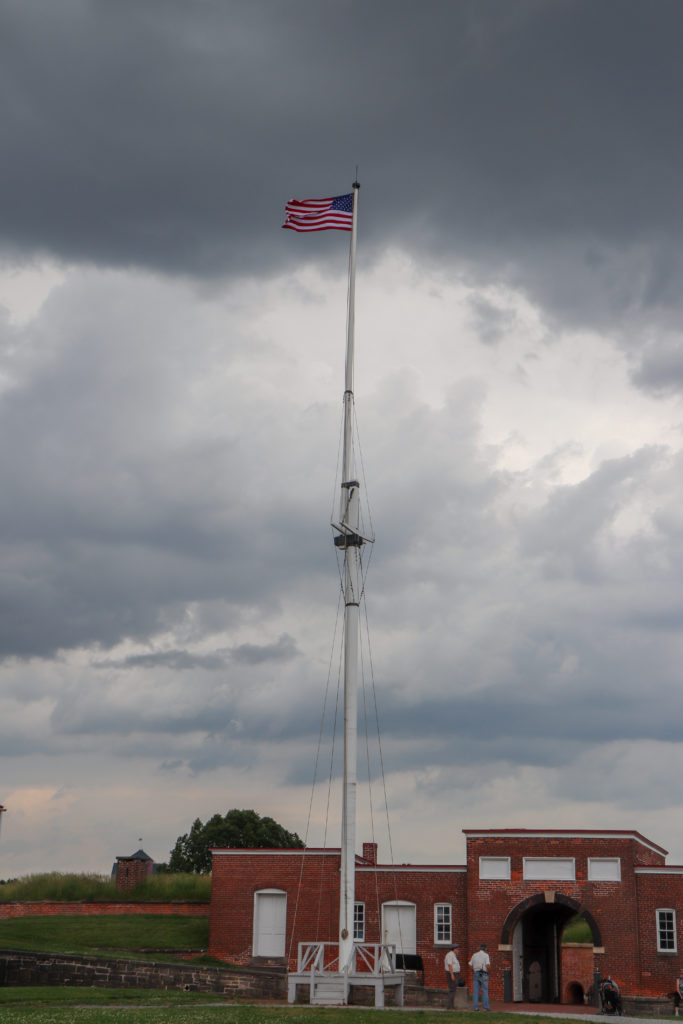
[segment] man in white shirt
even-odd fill
[[[489,1011],[488,985],[490,962],[490,958],[487,952],[487,947],[485,943],[482,943],[479,950],[473,954],[469,962],[473,970],[473,1007],[475,1011],[479,1010],[479,993],[481,992],[483,1010]]]
[[[457,943],[453,943],[450,947],[449,951],[446,955],[444,963],[448,990],[448,999],[447,1006],[450,1010],[455,1008],[454,1003],[459,981],[460,965],[455,951],[459,948]]]

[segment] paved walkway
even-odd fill
[[[491,1012],[512,1013],[527,1016],[539,1016],[564,1019],[579,1016],[581,1024],[585,1021],[592,1021],[598,1024],[607,1024],[611,1019],[615,1022],[643,1022],[649,1024],[657,1020],[664,1020],[668,1018],[649,1017],[645,1018],[641,1017],[618,1016],[602,1014],[594,1007],[578,1004],[535,1004],[515,1003],[512,1010],[509,1003],[502,1003],[490,1002]],[[470,1005],[468,1009],[472,1009]]]
[[[565,1019],[573,1014],[571,1008],[568,1004],[563,1012],[558,1012],[556,1004],[552,1010],[538,1007],[534,1010],[528,1010],[500,1011],[505,1012],[518,1013],[522,1015],[539,1016]],[[630,1017],[625,1015],[614,1019],[627,1024],[630,1022],[639,1022],[639,1024],[653,1024],[653,1021],[660,1020],[665,1020],[668,1018],[649,1017],[645,1018],[641,1017]],[[596,1012],[586,1012],[581,1014],[581,1020],[597,1022],[597,1024],[604,1024],[610,1017]]]
[[[596,1007],[583,1004],[562,1004],[554,1003],[548,1004],[516,1002],[513,1004],[491,1001],[491,1009],[500,1012],[512,1012],[524,1014],[536,1014],[545,1016],[580,1017],[582,1021],[597,1019],[604,1023],[607,1019]]]

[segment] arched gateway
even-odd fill
[[[589,926],[594,948],[601,948],[602,942],[599,927],[592,914],[578,901],[560,892],[546,891],[533,895],[520,902],[509,913],[501,929],[500,944],[511,951],[511,992],[513,1001],[537,1002],[541,1003],[562,1002],[562,995],[571,978],[563,978],[561,938],[564,928],[570,919],[580,914]]]

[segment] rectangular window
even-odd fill
[[[558,880],[571,881],[575,880],[575,863],[574,858],[545,858],[525,857],[523,861],[523,874],[524,880]]]
[[[588,881],[621,881],[620,864],[620,858],[592,858],[588,857]]]
[[[676,927],[676,919],[675,910],[671,909],[660,909],[656,910],[657,920],[658,952],[662,952],[673,953],[677,952]]]
[[[481,856],[479,859],[479,874],[480,880],[509,880],[511,876],[510,857],[489,857]]]
[[[436,944],[450,943],[452,940],[452,908],[450,904],[436,904],[434,908],[434,940]]]
[[[354,903],[354,916],[353,939],[356,941],[365,941],[365,904],[361,902]]]

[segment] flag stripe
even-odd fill
[[[352,231],[353,215],[353,193],[347,195],[318,199],[299,200],[291,199],[286,205],[285,222],[281,227],[300,232],[327,230],[331,229]]]

